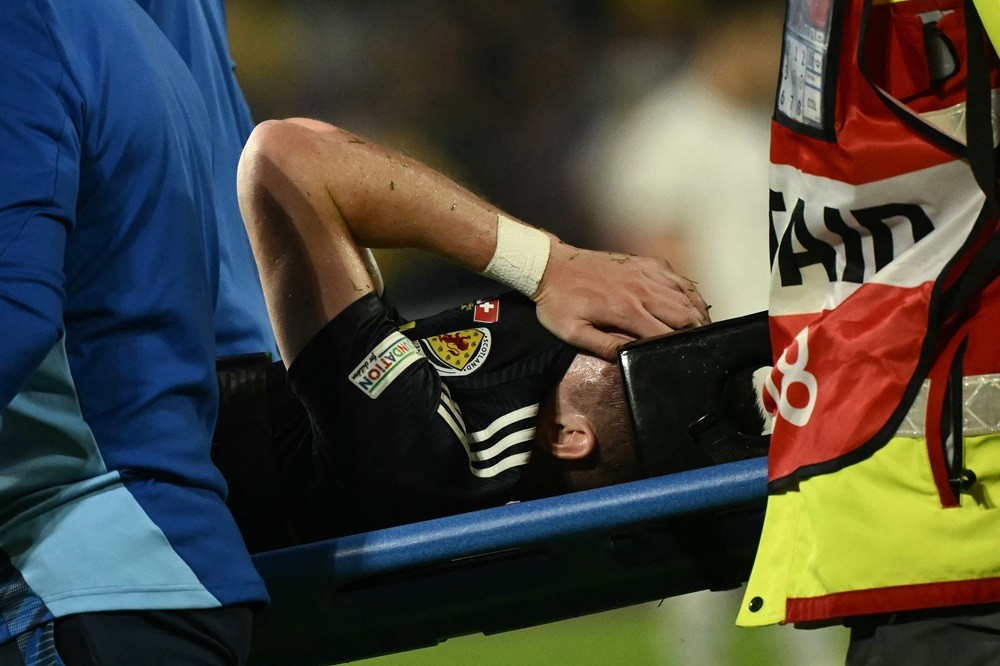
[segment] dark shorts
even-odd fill
[[[1000,604],[912,611],[857,618],[850,621],[851,635],[847,661],[847,666],[876,666],[902,664],[906,666],[938,666],[944,664],[951,666],[1000,665]]]
[[[136,664],[155,666],[199,665],[204,666],[240,666],[246,663],[250,647],[252,612],[243,606],[212,609],[86,613],[59,618],[28,635],[0,646],[0,666],[24,666],[28,664],[43,666],[122,666]]]

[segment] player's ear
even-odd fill
[[[571,397],[573,387],[580,382],[580,370],[571,365],[566,374],[543,405],[536,426],[536,443],[554,459],[567,461],[583,459],[590,455],[597,445],[595,430],[589,418]]]
[[[579,460],[587,457],[594,449],[596,442],[594,430],[589,420],[584,414],[574,411],[565,411],[560,414],[548,438],[548,446],[553,457],[563,460]]]

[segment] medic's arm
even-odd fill
[[[67,235],[74,221],[79,173],[79,135],[70,113],[82,105],[72,98],[72,85],[40,16],[26,8],[31,3],[0,3],[0,92],[0,351],[0,409],[7,406],[62,334],[63,288],[62,267]]]

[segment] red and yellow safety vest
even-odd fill
[[[1000,236],[992,112],[1000,67],[973,10],[967,19],[962,0],[789,0],[771,147],[771,222],[772,278],[770,324],[775,366],[765,386],[765,400],[775,417],[769,461],[770,494],[764,532],[739,623],[747,625],[825,620],[851,615],[1000,600],[1000,340]]]

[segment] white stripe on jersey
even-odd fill
[[[438,405],[437,412],[458,438],[466,449],[467,453],[469,452],[467,439],[463,428],[456,422],[454,417],[442,403]]]
[[[470,459],[481,462],[490,459],[499,455],[505,450],[517,444],[529,441],[534,437],[535,429],[533,426],[525,429],[513,432],[500,440],[492,446],[486,449],[470,452]]]
[[[450,394],[450,390],[446,384],[441,384],[442,391],[440,399],[439,411],[443,407],[451,416],[453,421],[460,429],[462,433],[466,433],[466,427],[459,406],[453,400]],[[466,443],[464,434],[459,437]]]
[[[490,438],[499,430],[517,421],[536,416],[539,410],[539,404],[534,404],[519,409],[502,416],[497,419],[486,428],[468,435],[470,442],[483,442]]]
[[[462,444],[470,460],[470,472],[478,478],[487,478],[495,476],[508,469],[528,463],[531,452],[524,452],[504,458],[493,465],[480,469],[473,467],[474,462],[482,462],[496,457],[512,447],[533,440],[535,427],[525,428],[511,433],[484,449],[473,451],[469,444],[485,444],[504,427],[536,416],[539,410],[538,404],[520,408],[501,416],[484,429],[468,434],[458,405],[454,402],[446,385],[442,383],[441,397],[437,412]]]
[[[470,471],[478,478],[491,478],[510,468],[527,464],[529,462],[531,454],[529,451],[507,457],[490,467],[485,469],[476,469],[470,467]]]

